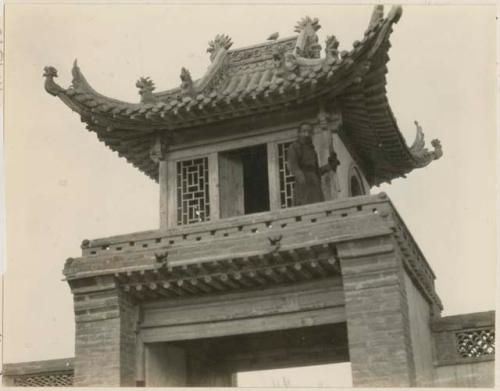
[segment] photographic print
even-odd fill
[[[496,239],[496,6],[352,5],[279,3],[259,4],[7,4],[5,8],[5,100],[4,139],[6,238],[3,286],[3,384],[9,386],[121,387],[494,387]]]

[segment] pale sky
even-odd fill
[[[293,35],[294,24],[304,16],[319,17],[322,28],[319,34],[322,45],[327,35],[336,34],[342,49],[350,49],[354,40],[362,39],[371,14],[371,6],[252,6],[10,5],[6,10],[6,88],[5,147],[7,218],[7,271],[5,283],[4,363],[70,357],[74,355],[74,333],[72,297],[68,285],[61,279],[65,258],[79,256],[81,240],[157,228],[158,222],[158,186],[99,142],[71,110],[43,89],[43,67],[51,64],[59,70],[58,83],[65,87],[70,84],[72,62],[76,57],[84,74],[95,89],[104,95],[132,102],[140,100],[134,83],[141,76],[150,76],[159,90],[178,86],[181,66],[189,69],[194,79],[202,76],[209,64],[208,43],[218,32],[230,35],[236,47],[260,43],[277,30],[282,37]],[[491,310],[495,305],[495,179],[495,122],[496,118],[495,51],[495,7],[405,6],[400,22],[394,26],[388,76],[388,96],[399,125],[408,143],[412,143],[415,134],[414,119],[422,124],[428,144],[433,137],[441,140],[445,156],[427,167],[381,188],[387,192],[437,276],[436,287],[445,307],[443,315]]]

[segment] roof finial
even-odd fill
[[[222,34],[217,34],[215,38],[209,42],[209,46],[207,50],[208,53],[210,53],[210,60],[213,62],[215,58],[220,50],[227,50],[232,46],[232,42],[230,37],[228,35]]]
[[[192,78],[190,73],[186,68],[182,67],[180,76],[181,82],[181,89],[184,94],[188,94],[190,95],[194,93],[194,87]]]
[[[373,29],[383,18],[384,16],[384,6],[380,4],[374,6],[369,24],[368,29],[369,30]]]
[[[414,141],[412,145],[409,149],[412,155],[417,162],[418,167],[423,167],[429,164],[432,160],[436,160],[440,158],[443,154],[441,143],[439,139],[433,139],[430,144],[434,147],[434,151],[429,151],[425,146],[425,140],[424,133],[420,124],[416,121],[414,121],[416,127],[417,133]]]
[[[278,39],[279,37],[279,32],[274,32],[276,33],[272,33],[267,39],[268,40],[273,41]]]
[[[60,93],[66,91],[56,83],[55,84],[54,78],[59,76],[58,75],[57,70],[55,67],[51,66],[47,66],[44,68],[44,72],[43,76],[46,78],[44,86],[46,91],[50,94],[54,96],[56,96]]]
[[[140,77],[138,81],[136,82],[136,86],[139,90],[139,94],[141,97],[141,103],[150,103],[154,102],[153,91],[155,90],[155,86],[153,81],[148,77]]]
[[[82,75],[80,69],[78,65],[77,59],[75,58],[72,69],[72,75],[73,79],[72,80],[72,84],[75,88],[77,86],[82,79]]]
[[[318,31],[321,27],[319,24],[319,19],[317,18],[312,19],[311,17],[307,16],[305,17],[304,17],[300,20],[297,23],[294,30],[295,32],[300,33],[304,30],[309,28],[313,30],[314,32]]]
[[[335,61],[339,59],[339,42],[337,38],[333,35],[329,35],[331,36],[327,36],[327,38],[325,42],[325,53],[327,61]]]
[[[295,27],[294,31],[300,34],[297,40],[295,51],[295,55],[305,58],[320,58],[321,46],[318,42],[318,37],[316,33],[321,27],[319,23],[318,17],[313,19],[308,16],[306,16],[299,21]]]

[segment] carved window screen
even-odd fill
[[[457,345],[457,350],[459,355],[464,358],[474,357],[475,358],[487,355],[495,355],[495,330],[487,328],[489,329],[484,329],[464,331],[456,333]]]
[[[279,179],[280,189],[280,207],[285,208],[293,206],[294,192],[294,187],[295,181],[288,168],[287,159],[287,154],[289,146],[293,143],[289,142],[286,142],[284,143],[279,143],[278,146]]]
[[[73,384],[73,373],[54,373],[52,374],[28,375],[18,376],[14,377],[14,386],[21,387],[71,387]]]
[[[179,161],[176,166],[177,172],[177,225],[183,225],[206,221],[210,220],[209,183],[208,157]]]

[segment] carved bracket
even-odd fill
[[[165,160],[166,156],[167,148],[167,144],[162,137],[158,136],[154,141],[150,149],[150,159],[156,163],[160,163],[158,162]]]
[[[273,253],[279,251],[279,250],[281,246],[281,241],[283,237],[283,235],[278,235],[280,236],[272,237],[268,237],[269,242],[272,247],[273,247],[271,252]]]

